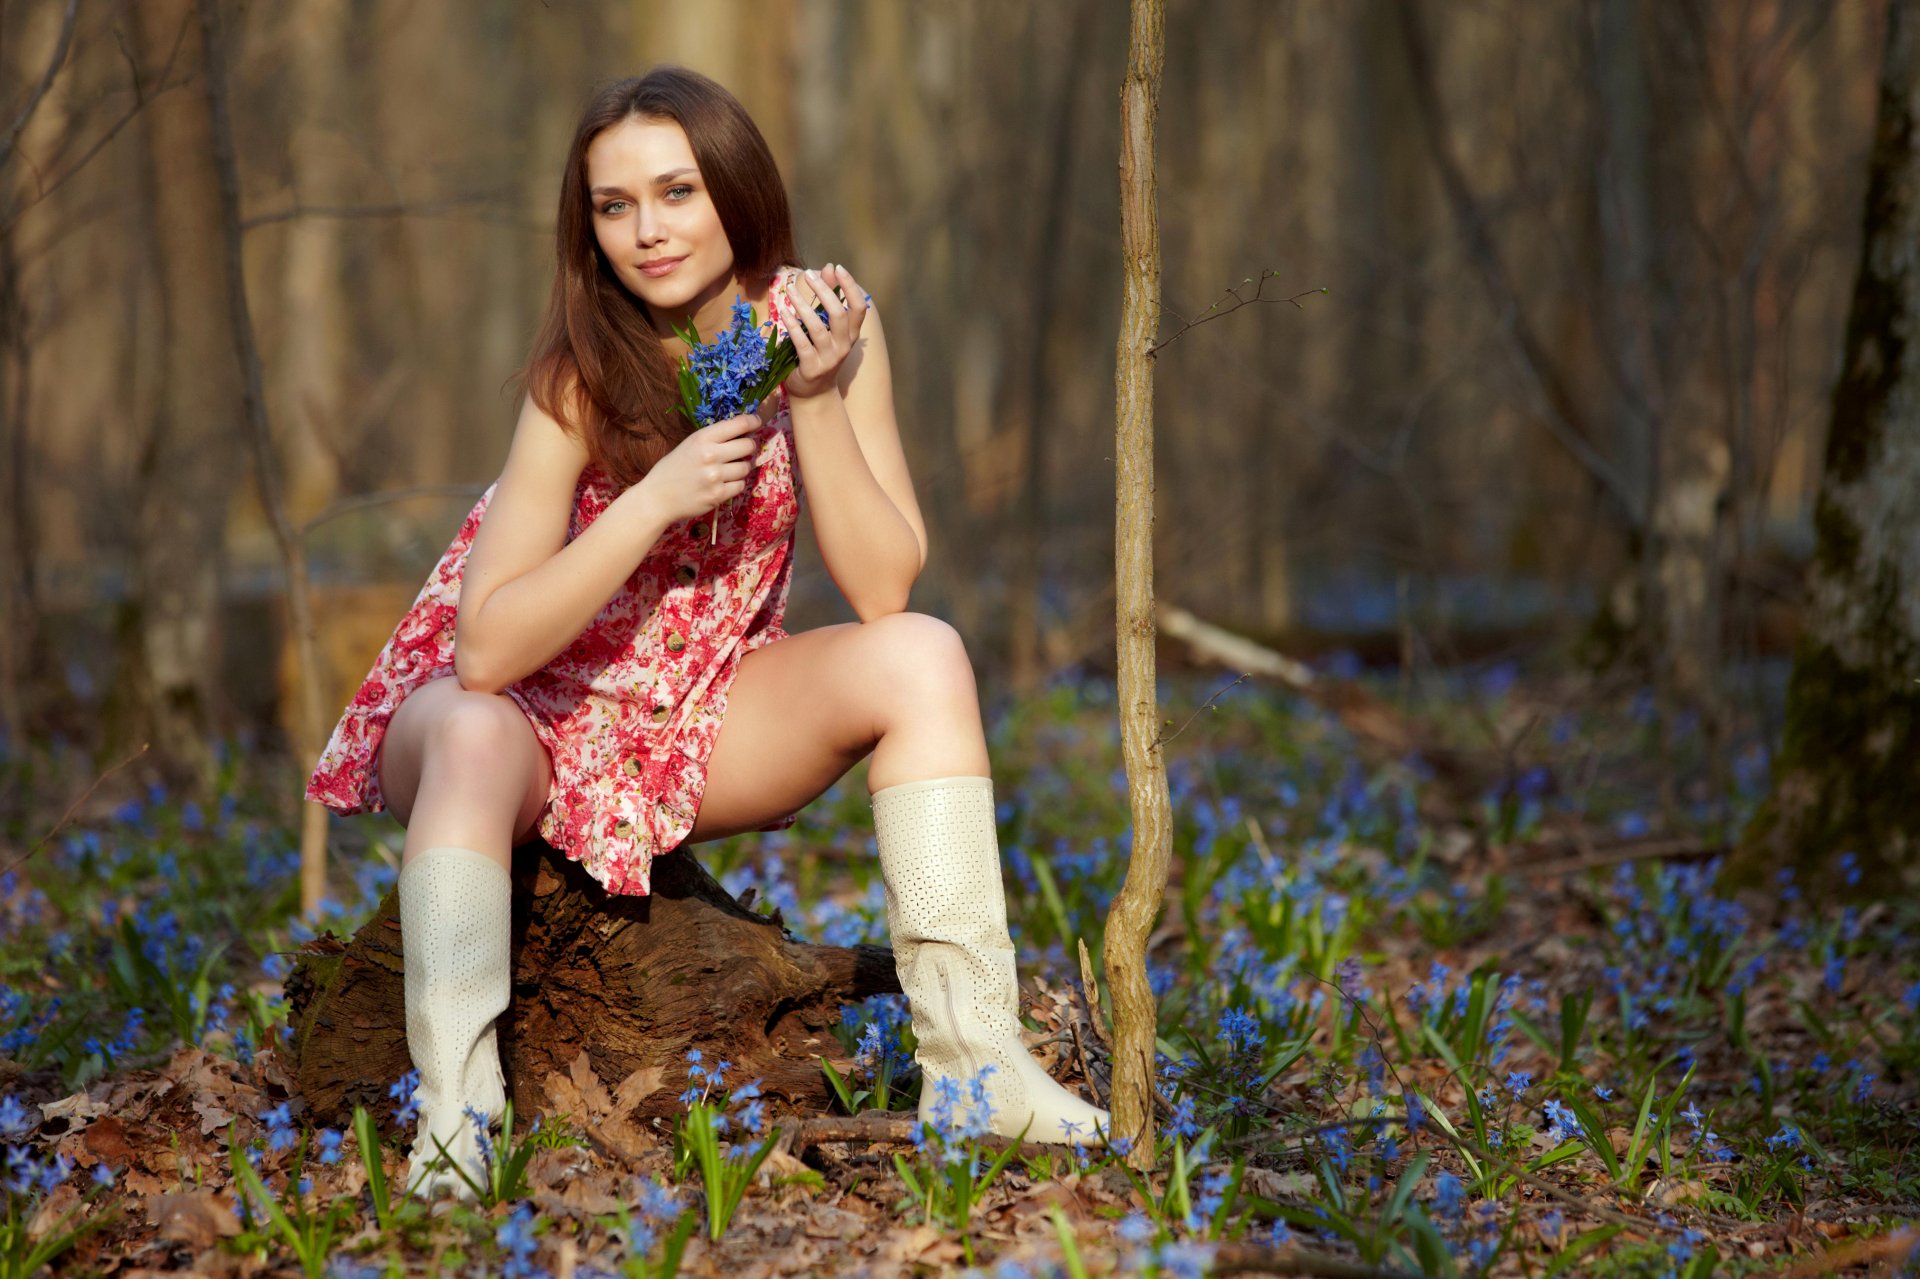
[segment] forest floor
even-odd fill
[[[1299,696],[1212,674],[1162,681],[1175,870],[1148,964],[1160,1009],[1154,1170],[1137,1174],[1109,1150],[1032,1152],[913,1129],[917,1074],[901,995],[846,1009],[840,1059],[858,1062],[846,1096],[872,1140],[801,1140],[821,1118],[779,1113],[712,1061],[679,1063],[667,1086],[695,1090],[673,1132],[639,1133],[620,1162],[586,1142],[584,1128],[618,1122],[636,1081],[598,1080],[584,1060],[551,1081],[537,1134],[497,1145],[499,1181],[480,1204],[425,1204],[402,1195],[404,1140],[311,1126],[284,1059],[286,956],[314,934],[298,921],[297,768],[244,742],[221,745],[222,776],[202,801],[89,770],[71,746],[16,743],[0,761],[0,1142],[7,1146],[0,1276],[198,1274],[609,1276],[1060,1275],[1248,1273],[1496,1275],[1914,1274],[1920,1263],[1920,957],[1915,903],[1872,891],[1848,858],[1821,884],[1728,888],[1721,855],[1765,792],[1780,670],[1743,680],[1736,738],[1714,748],[1684,715],[1666,723],[1647,694],[1498,666],[1402,680],[1333,667],[1425,746],[1424,758],[1381,746],[1378,717],[1338,716]],[[1099,961],[1106,911],[1125,873],[1130,825],[1111,686],[1063,681],[988,716],[1009,905],[1035,1054],[1067,1085],[1107,1100],[1102,1018],[1085,1016],[1078,941]],[[863,765],[808,808],[794,829],[700,845],[702,864],[812,942],[887,941]],[[336,822],[327,929],[348,937],[393,888],[402,832],[385,814]],[[392,1081],[391,1117],[409,1118],[405,1079]]]

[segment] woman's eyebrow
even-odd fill
[[[684,167],[659,174],[653,181],[657,184],[681,175],[691,173],[696,173],[697,169],[690,167]],[[591,187],[591,194],[597,195],[606,194],[627,194],[625,189],[616,185]]]

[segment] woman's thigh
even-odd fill
[[[419,789],[430,763],[448,765],[436,771],[435,784],[460,787],[459,803],[469,806],[499,803],[502,816],[512,816],[514,845],[532,837],[552,784],[551,758],[517,703],[504,694],[477,693],[464,689],[453,675],[430,680],[408,695],[394,713],[374,762],[388,808],[403,827],[408,825],[419,798]]]
[[[900,707],[940,686],[964,684],[963,696],[973,698],[971,669],[959,637],[946,622],[928,615],[902,612],[863,623],[843,623],[796,633],[746,654],[730,688],[727,709],[708,764],[706,788],[688,843],[754,830],[813,801],[873,749]]]

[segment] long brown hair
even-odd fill
[[[663,65],[597,90],[583,111],[567,155],[556,219],[556,267],[549,298],[528,362],[511,380],[568,430],[582,435],[590,458],[621,490],[633,484],[695,428],[676,407],[679,397],[677,362],[662,344],[645,303],[622,286],[601,251],[592,229],[586,152],[595,136],[629,118],[674,120],[683,128],[732,250],[739,278],[769,278],[783,265],[799,265],[785,187],[764,137],[736,97],[712,79],[683,66]]]

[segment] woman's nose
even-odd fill
[[[634,223],[637,242],[646,243],[658,237],[658,219],[643,206],[637,211]]]

